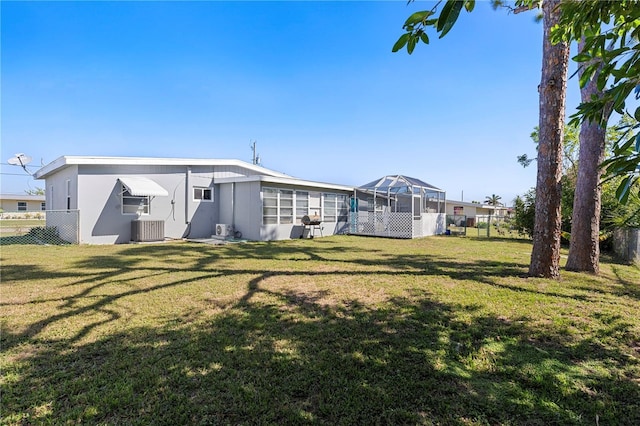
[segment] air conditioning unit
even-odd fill
[[[131,240],[135,242],[141,242],[160,241],[164,240],[164,221],[160,220],[133,220],[131,223]]]
[[[225,237],[229,237],[233,235],[233,226],[229,224],[217,224],[216,227],[216,236]]]

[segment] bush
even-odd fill
[[[30,229],[27,235],[31,237],[37,238],[43,240],[59,240],[59,235],[57,227],[34,227]]]

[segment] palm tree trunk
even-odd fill
[[[569,55],[569,45],[566,43],[550,44],[550,30],[557,23],[561,13],[558,7],[560,0],[548,0],[543,3],[543,24],[544,30],[542,76],[539,88],[540,98],[538,165],[536,192],[533,246],[529,271],[530,276],[553,278],[559,278],[559,272],[561,217],[561,188],[562,164],[567,74]]]

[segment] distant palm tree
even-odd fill
[[[489,205],[497,206],[502,204],[498,201],[501,200],[501,196],[494,194],[490,195],[492,196],[487,196],[485,199],[485,203]]]

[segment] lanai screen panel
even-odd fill
[[[445,213],[445,191],[418,179],[400,175],[389,175],[368,183],[356,189],[351,206],[350,228],[352,233],[360,234],[401,238],[411,238],[422,235],[415,231],[423,228],[417,225],[423,218],[423,214],[432,213]]]

